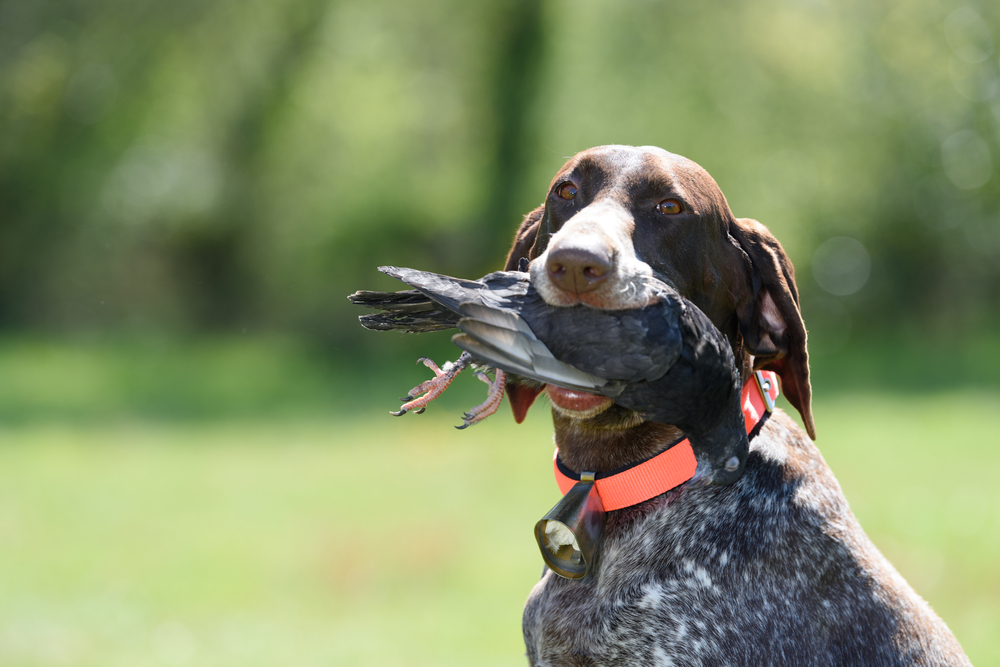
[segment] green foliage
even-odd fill
[[[326,0],[39,3],[32,0],[7,0],[0,21],[0,325],[58,330],[194,331],[206,328],[283,330],[350,343],[362,336],[342,296],[360,287],[389,287],[373,271],[378,263],[396,263],[473,276],[496,267],[521,213],[535,206],[563,158],[591,145],[614,142],[659,145],[697,160],[716,176],[737,215],[759,218],[782,240],[796,264],[805,301],[816,300],[817,325],[862,332],[910,323],[963,329],[1000,306],[1000,158],[996,141],[1000,112],[997,7],[935,0],[707,2],[499,1],[483,3]],[[871,261],[856,292],[820,289],[851,269],[850,258],[827,251],[818,269],[812,257],[824,242],[837,236],[859,240]]]
[[[413,346],[415,338],[386,334],[366,338],[367,349],[319,348],[290,337],[198,337],[190,339],[138,337],[86,338],[70,342],[22,338],[0,338],[0,423],[60,422],[81,423],[123,419],[190,420],[260,417],[280,418],[346,416],[377,400],[386,410],[398,408],[396,399],[430,376],[430,371],[413,361],[423,353],[443,362],[460,354],[445,335],[421,336],[418,352]],[[479,382],[462,382],[442,398],[442,404],[457,412],[465,399],[479,401],[469,390]]]

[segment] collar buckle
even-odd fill
[[[775,402],[771,395],[772,382],[777,381],[772,377],[765,377],[762,371],[755,371],[754,374],[755,379],[765,404],[766,411],[769,413],[775,409]]]

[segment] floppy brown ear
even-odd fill
[[[746,350],[754,356],[754,370],[773,370],[780,376],[785,397],[799,412],[809,436],[815,440],[816,436],[812,413],[806,330],[800,312],[793,265],[776,238],[760,223],[751,219],[736,219],[730,226],[730,234],[744,255],[744,259],[748,264],[747,286],[737,308],[740,330]]]
[[[544,211],[544,204],[525,215],[515,237],[513,245],[508,254],[504,270],[509,271],[517,270],[521,258],[529,258],[529,252],[535,241]]]
[[[518,230],[512,247],[508,254],[504,270],[509,271],[518,270],[521,258],[529,259],[529,253],[535,241],[544,212],[543,204],[526,215]],[[536,383],[526,384],[508,379],[505,386],[507,395],[514,415],[515,422],[519,424],[523,422],[529,409],[544,387]]]

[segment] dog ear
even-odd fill
[[[815,440],[816,436],[812,413],[806,330],[800,312],[793,265],[776,238],[760,223],[751,219],[736,219],[730,226],[730,234],[742,254],[748,270],[747,285],[737,309],[740,330],[746,350],[754,356],[754,370],[773,370],[780,376],[784,395],[799,412],[809,436]]]
[[[509,271],[520,270],[521,259],[529,259],[530,251],[535,242],[544,212],[543,204],[526,215],[517,232],[512,248],[508,254],[504,270]],[[513,381],[509,379],[506,383],[506,390],[516,423],[522,423],[529,409],[542,390],[542,386],[535,383],[529,384]]]
[[[530,251],[535,241],[544,212],[544,204],[525,215],[515,237],[513,245],[508,254],[504,271],[518,271],[521,258],[529,258]]]

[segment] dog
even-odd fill
[[[756,370],[772,370],[780,377],[783,393],[801,416],[806,432],[780,410],[775,410],[755,435],[742,477],[726,487],[689,482],[637,505],[607,513],[598,565],[577,581],[546,570],[527,600],[522,621],[528,660],[535,667],[654,665],[966,665],[970,663],[952,633],[873,545],[853,515],[836,479],[815,447],[806,330],[800,314],[793,266],[778,241],[756,220],[735,218],[715,180],[695,162],[655,147],[602,146],[570,158],[552,180],[545,202],[524,218],[506,260],[507,271],[530,262],[531,281],[551,306],[585,305],[611,310],[642,306],[644,276],[669,284],[706,314],[731,344],[745,384]],[[505,387],[518,422],[541,391],[549,398],[560,459],[572,471],[613,471],[657,454],[684,436],[675,426],[648,422],[605,397],[521,381],[508,375]]]

